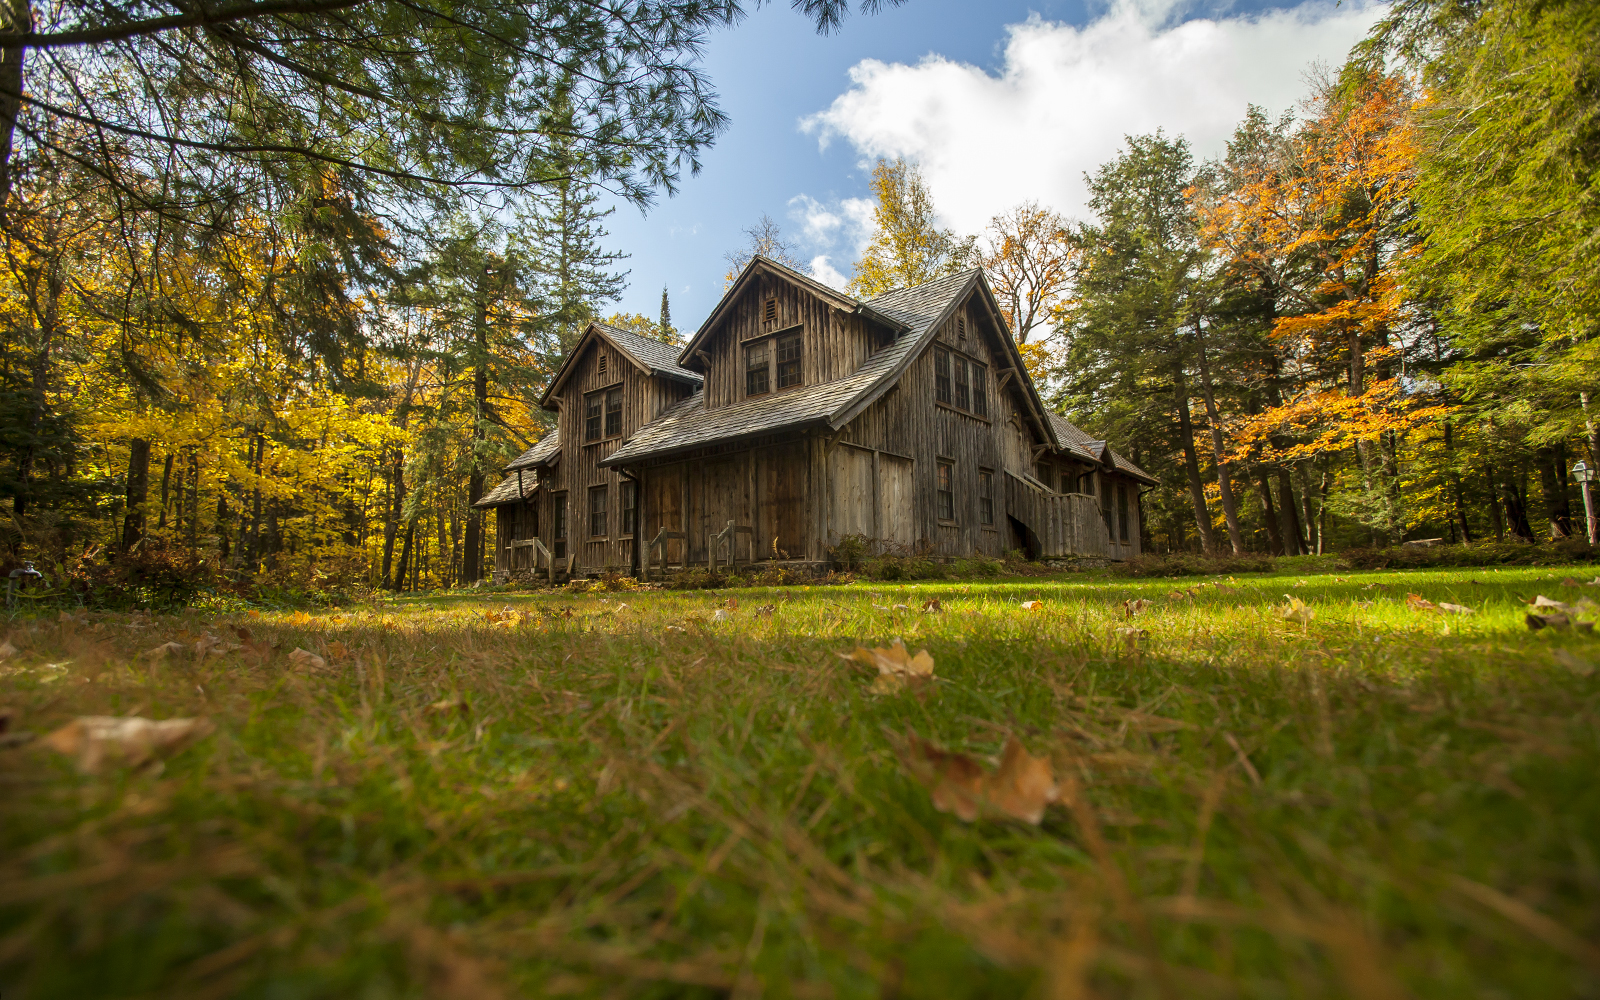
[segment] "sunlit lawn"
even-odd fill
[[[1562,585],[1591,567],[1127,581],[1100,576],[688,592],[438,595],[334,611],[12,622],[0,693],[16,729],[44,734],[80,714],[210,717],[218,731],[155,767],[85,776],[36,741],[0,753],[0,997],[487,997],[527,995],[941,997],[1547,997],[1600,995],[1600,638],[1571,631],[1528,631],[1523,601],[1541,594],[1571,603],[1600,589]],[[1037,827],[998,816],[969,824],[938,810],[902,758],[911,733],[987,758],[1011,735],[1052,762],[1064,793]],[[936,681],[903,695],[871,696],[868,673],[834,654],[900,637],[934,656]],[[270,643],[196,661],[191,647],[207,633],[235,642],[235,625]],[[1406,594],[1475,608],[1470,616],[1412,610]],[[154,661],[138,655],[169,640],[190,648]],[[1314,618],[1285,619],[1288,597],[1308,602]],[[326,663],[290,662],[301,647]],[[1151,600],[1130,620],[1124,601]]]

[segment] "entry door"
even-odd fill
[[[913,464],[911,460],[885,454],[879,454],[879,521],[882,540],[886,548],[895,551],[909,551],[916,542]]]
[[[873,522],[874,489],[871,452],[842,444],[835,447],[829,458],[829,528],[830,544],[837,544],[842,537],[858,535],[871,540],[877,533]]]

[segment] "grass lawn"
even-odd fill
[[[1600,997],[1600,636],[1526,627],[1522,599],[1600,594],[1561,581],[1595,571],[1544,567],[1127,581],[1102,575],[693,592],[422,597],[334,612],[15,620],[0,682],[12,729],[46,734],[78,715],[208,716],[217,729],[153,767],[85,773],[37,740],[0,753],[0,997],[578,997]],[[982,759],[997,755],[1010,735],[1050,762],[1061,791],[1038,827],[993,813],[970,823],[936,809],[911,734]],[[898,637],[933,656],[936,680],[898,694],[872,694],[870,673],[835,654]],[[237,625],[258,645],[196,660],[192,646],[208,633],[234,642]],[[1406,594],[1476,608],[1472,615],[1413,610]],[[1315,617],[1285,620],[1286,595],[1306,601]],[[140,654],[170,640],[186,648],[154,660]],[[1151,600],[1129,621],[1125,600]]]

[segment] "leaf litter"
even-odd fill
[[[1008,735],[1000,758],[992,771],[972,755],[944,750],[910,731],[900,753],[907,770],[930,789],[932,802],[937,811],[952,813],[959,819],[970,824],[983,815],[997,815],[1039,825],[1048,806],[1058,800],[1061,791],[1048,757],[1033,757],[1014,735]]]
[[[925,648],[912,657],[901,639],[896,637],[889,647],[856,647],[852,652],[835,654],[841,658],[879,671],[868,690],[874,694],[897,694],[909,686],[920,686],[934,679],[934,660]]]
[[[187,744],[210,734],[215,728],[206,717],[157,720],[139,717],[81,716],[42,738],[43,745],[65,756],[74,758],[80,773],[97,774],[109,766],[123,765],[139,767],[177,751]]]

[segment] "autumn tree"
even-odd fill
[[[879,159],[873,170],[872,190],[876,203],[873,210],[874,234],[856,265],[846,291],[860,298],[870,298],[896,289],[910,287],[972,267],[977,258],[976,237],[961,237],[936,225],[937,215],[929,192],[918,168],[903,159]]]
[[[783,235],[781,228],[770,216],[763,214],[757,223],[741,231],[746,241],[738,248],[725,253],[724,258],[728,268],[724,276],[724,287],[729,287],[754,257],[761,256],[803,274],[810,274],[810,267],[801,257],[799,249]]]
[[[984,269],[997,296],[1003,315],[1019,345],[1027,343],[1033,331],[1047,324],[1065,292],[1070,288],[1078,249],[1068,222],[1057,212],[1041,208],[1036,201],[1028,201],[992,218],[979,246],[978,263]]]

